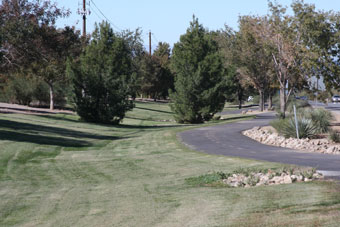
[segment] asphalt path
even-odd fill
[[[264,145],[241,134],[242,131],[258,126],[264,126],[269,124],[269,122],[275,118],[275,113],[265,113],[257,115],[255,119],[221,125],[205,127],[182,132],[179,135],[183,143],[192,149],[211,154],[230,156],[259,160],[304,166],[314,167],[325,175],[327,176],[340,177],[340,155],[335,155],[304,152],[280,147]]]
[[[243,112],[241,111],[246,111],[253,110],[251,111],[258,110],[259,108],[259,106],[257,105],[251,105],[247,106],[244,106],[240,109],[231,110],[225,111],[220,112],[222,113],[218,113],[221,115],[234,114],[239,114]]]

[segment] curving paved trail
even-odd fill
[[[314,167],[327,176],[340,177],[340,155],[334,155],[314,153],[308,153],[299,151],[295,151],[291,149],[265,145],[255,141],[241,134],[242,131],[257,126],[265,126],[275,117],[274,113],[267,113],[263,114],[257,115],[256,119],[243,121],[222,125],[200,128],[179,133],[179,135],[183,143],[193,149],[211,154],[223,155],[274,162]]]

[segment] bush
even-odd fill
[[[314,110],[310,112],[311,116],[311,119],[315,126],[317,130],[317,133],[326,133],[329,131],[329,127],[330,123],[333,119],[333,118],[332,114],[328,111],[324,109],[314,109]]]
[[[290,117],[290,118],[276,120],[272,122],[271,121],[271,126],[275,128],[278,132],[280,134],[287,138],[297,138],[296,131],[296,126],[294,118]],[[310,138],[315,136],[317,131],[317,130],[313,123],[311,119],[304,118],[299,117],[297,120],[298,125],[299,137],[300,138]]]
[[[95,30],[92,36],[92,40],[85,50],[78,62],[68,63],[68,74],[73,78],[74,88],[74,100],[77,113],[82,119],[89,122],[108,123],[117,124],[122,121],[127,111],[132,109],[133,103],[128,99],[129,91],[128,81],[132,71],[131,64],[131,53],[124,39],[115,35],[107,22],[103,22]]]
[[[33,94],[35,98],[39,103],[39,105],[48,105],[50,100],[49,93],[49,88],[47,84],[44,82],[42,81],[38,83],[36,89],[35,89]]]
[[[311,106],[308,102],[307,100],[296,99],[292,97],[289,101],[287,107],[287,112],[292,113],[293,113],[293,106],[295,105],[297,110],[308,109],[312,108],[311,107]]]
[[[320,109],[304,108],[309,105],[300,105],[297,112],[299,135],[300,138],[309,138],[314,136],[320,133],[325,133],[329,131],[330,122],[333,118],[332,114],[328,110]],[[281,119],[272,121],[271,124],[280,134],[286,137],[292,137],[296,138],[296,131],[295,122],[293,114],[291,114],[285,119]]]
[[[336,143],[340,143],[340,135],[335,131],[330,131],[329,138],[330,140]]]
[[[225,96],[226,86],[225,71],[223,65],[222,58],[218,51],[218,45],[206,29],[194,18],[185,34],[180,37],[180,42],[176,43],[173,49],[172,62],[172,67],[175,73],[175,91],[170,93],[170,97],[173,102],[171,108],[175,114],[175,120],[180,123],[203,123],[204,121],[211,120],[214,114],[222,110],[225,103]]]
[[[34,91],[36,88],[37,84],[37,80],[28,76],[25,76],[17,74],[10,77],[10,78],[7,85],[4,89],[7,95],[8,101],[14,102],[23,105],[29,105],[33,99],[34,97]]]

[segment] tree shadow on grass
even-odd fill
[[[113,136],[98,135],[90,133],[82,132],[74,130],[68,129],[49,126],[39,125],[27,123],[17,122],[16,121],[6,120],[0,119],[0,128],[10,129],[15,130],[19,130],[22,132],[24,131],[30,134],[39,133],[48,133],[55,134],[66,137],[70,137],[86,139],[93,139],[112,140],[119,139],[119,137]]]
[[[151,118],[142,118],[136,117],[126,116],[125,119],[130,119],[137,120],[146,121],[161,122],[167,122],[169,123],[174,122],[169,119],[156,119],[149,117]]]
[[[140,125],[133,125],[123,124],[119,124],[121,125],[117,125],[113,127],[120,128],[137,129],[162,129],[167,128],[186,127],[189,125],[165,125],[167,124],[161,125],[146,126]]]
[[[134,109],[139,109],[151,111],[163,113],[169,114],[173,114],[173,112],[158,110],[148,108],[140,107],[134,107]]]
[[[70,119],[63,116],[46,115],[39,115],[39,117],[45,118],[51,120],[66,121],[74,123],[86,123],[86,122],[79,120]]]
[[[52,145],[66,147],[85,147],[90,146],[93,144],[92,143],[85,141],[73,139],[58,137],[39,135],[35,135],[17,132],[12,131],[0,130],[0,140],[8,140],[18,142],[28,142],[43,145]]]

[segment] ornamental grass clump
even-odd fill
[[[328,111],[324,109],[314,109],[314,110],[310,112],[310,115],[311,119],[317,130],[317,133],[327,133],[329,130],[330,123],[333,119],[333,118],[332,114]]]
[[[332,114],[328,111],[323,109],[300,108],[297,112],[297,121],[299,134],[299,138],[310,138],[314,137],[318,134],[326,133],[330,131],[329,130],[330,123],[333,118]],[[289,118],[275,120],[271,122],[271,126],[275,128],[277,132],[287,138],[297,138],[296,131],[296,126],[294,116],[291,115]]]
[[[297,138],[296,130],[296,126],[294,118],[285,118],[287,119],[283,119],[272,121],[271,126],[275,128],[279,134],[283,135],[286,138]],[[297,120],[298,129],[299,133],[299,138],[310,138],[315,136],[317,131],[317,129],[314,125],[311,119],[308,119],[303,117],[299,117]]]
[[[330,130],[329,138],[330,140],[336,143],[340,143],[340,136],[337,132],[332,130],[331,132]]]

